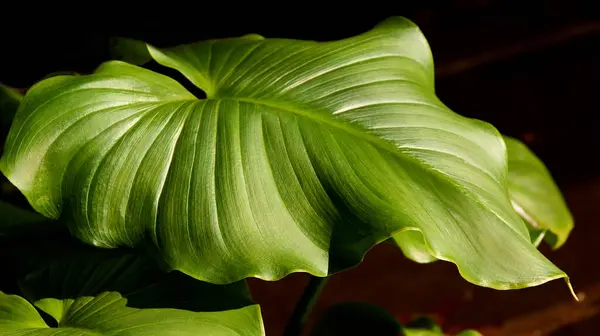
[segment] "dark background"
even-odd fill
[[[600,269],[597,256],[600,256],[600,169],[597,158],[600,141],[600,12],[591,1],[534,1],[456,0],[401,2],[376,14],[344,15],[294,15],[253,15],[222,16],[204,12],[192,25],[150,24],[131,29],[112,30],[108,25],[87,32],[71,26],[61,30],[50,25],[34,32],[20,26],[4,28],[5,36],[1,43],[0,82],[13,87],[26,88],[50,73],[66,71],[88,73],[108,58],[109,37],[122,36],[144,40],[157,46],[169,46],[211,38],[238,36],[255,32],[264,36],[319,40],[339,39],[362,33],[390,15],[407,16],[421,27],[432,48],[437,72],[436,90],[441,99],[457,113],[491,122],[503,133],[518,137],[527,143],[547,165],[562,190],[575,218],[575,229],[566,244],[558,252],[541,247],[545,254],[570,275],[575,288],[585,299],[579,304],[572,300],[564,283],[556,281],[530,289],[507,291],[499,291],[473,286],[462,279],[452,264],[441,262],[419,265],[406,260],[397,248],[383,244],[374,248],[359,267],[332,277],[314,311],[316,318],[334,303],[345,301],[364,301],[380,305],[403,321],[415,314],[430,314],[451,333],[464,328],[477,328],[489,335],[600,335]],[[295,274],[275,283],[252,280],[251,285],[256,299],[262,306],[268,335],[279,335],[308,278],[303,274]]]

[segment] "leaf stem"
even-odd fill
[[[296,305],[294,310],[287,324],[283,336],[297,336],[301,335],[310,314],[314,305],[317,301],[326,284],[330,277],[318,277],[312,276]]]

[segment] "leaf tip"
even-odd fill
[[[577,294],[576,294],[574,289],[569,279],[567,277],[566,282],[571,294],[576,301],[579,302],[580,300]]]

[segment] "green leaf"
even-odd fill
[[[465,280],[496,289],[522,288],[566,276],[531,245],[527,227],[513,210],[506,192],[506,148],[499,133],[488,124],[456,115],[435,97],[432,55],[421,31],[406,19],[392,18],[363,34],[343,40],[323,42],[260,38],[253,36],[208,41],[162,50],[146,45],[147,51],[158,63],[176,69],[206,93],[208,99],[198,99],[171,78],[119,61],[106,62],[92,75],[51,77],[30,88],[13,123],[0,168],[40,213],[56,219],[61,213],[72,220],[69,229],[81,240],[100,247],[144,246],[168,267],[209,282],[227,283],[251,276],[272,280],[300,270],[322,277],[358,264],[369,248],[403,230],[421,231],[436,258],[455,262]]]
[[[573,228],[573,218],[559,190],[546,167],[525,144],[511,137],[503,136],[507,147],[508,167],[508,184],[509,196],[514,209],[527,223],[532,243],[537,247],[543,239],[555,249],[557,249],[564,244]],[[427,263],[438,260],[429,253],[422,235],[415,231],[406,231],[394,235],[393,240],[402,250],[405,255],[412,260],[421,263]]]
[[[54,299],[44,299],[34,303],[38,308],[53,317],[58,324],[58,328],[49,328],[31,304],[21,297],[0,292],[0,334],[7,335],[78,335],[195,335],[203,334],[218,335],[263,335],[262,325],[258,324],[255,318],[257,307],[250,307],[230,311],[205,313],[173,309],[140,309],[126,307],[127,300],[114,292],[106,292],[94,297],[82,297],[75,299],[58,300]]]
[[[25,330],[30,329],[47,328],[47,326],[43,319],[40,317],[35,308],[28,303],[25,299],[15,295],[7,295],[0,291],[0,331],[6,332],[13,331],[7,328],[7,325],[11,325],[15,329],[19,328]]]
[[[510,198],[517,213],[529,223],[535,230],[547,230],[557,237],[551,246],[556,249],[564,244],[573,228],[573,218],[558,187],[555,183],[550,173],[542,162],[527,146],[518,140],[505,135],[504,140],[507,146],[508,160],[508,182]]]

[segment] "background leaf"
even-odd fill
[[[112,292],[102,293],[95,297],[83,297],[75,299],[60,300],[54,299],[44,299],[34,303],[38,308],[55,318],[58,325],[57,329],[50,329],[43,321],[33,306],[21,297],[0,293],[0,332],[4,334],[19,335],[125,335],[196,335],[200,334],[221,335],[263,335],[262,324],[258,324],[255,318],[257,307],[249,307],[231,311],[204,313],[173,309],[140,309],[126,307],[127,300],[122,298],[118,293]]]
[[[23,97],[23,95],[16,90],[5,85],[0,83],[0,125],[3,130],[7,130],[11,123],[14,116]]]
[[[479,285],[500,289],[528,287],[566,276],[534,248],[526,226],[514,211],[507,196],[505,145],[497,131],[488,124],[454,114],[434,94],[432,53],[419,29],[406,19],[393,18],[356,37],[329,42],[265,39],[254,36],[208,41],[162,50],[146,45],[148,52],[157,63],[176,69],[206,93],[207,99],[198,99],[171,78],[119,61],[104,63],[92,76],[56,76],[39,82],[28,91],[11,129],[0,168],[23,193],[36,210],[48,217],[70,217],[69,228],[82,241],[101,247],[144,246],[168,267],[213,283],[229,283],[250,276],[273,280],[301,270],[321,277],[356,265],[370,247],[401,231],[421,231],[436,258],[455,262],[464,278]]]
[[[87,247],[80,247],[57,256],[52,260],[43,264],[37,263],[20,281],[20,286],[26,298],[33,302],[46,298],[54,298],[65,299],[86,296],[94,296],[106,291],[117,292],[128,299],[129,306],[140,308],[175,308],[196,311],[218,311],[236,309],[255,304],[251,299],[246,282],[242,281],[226,285],[215,285],[197,280],[176,271],[168,273],[162,272],[154,263],[142,254],[124,249],[106,250]]]
[[[510,198],[516,211],[536,230],[548,230],[547,235],[552,234],[555,238],[545,239],[556,249],[563,245],[573,228],[573,218],[561,194],[550,173],[538,157],[524,144],[518,140],[505,135],[504,140],[507,146],[508,160],[508,178]]]

